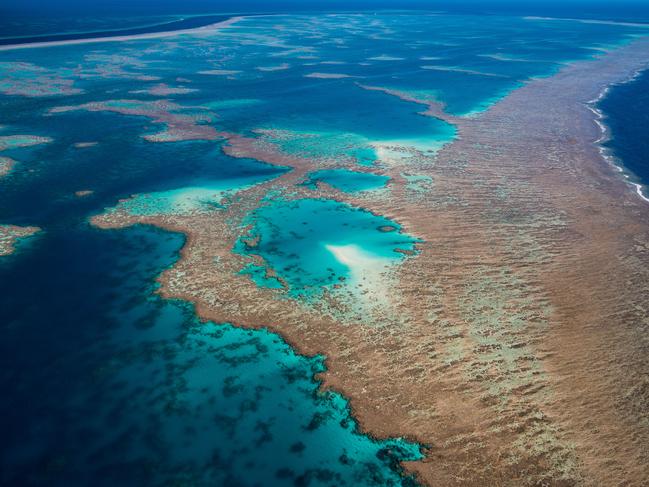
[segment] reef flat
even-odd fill
[[[4,135],[0,135],[0,153],[7,151],[10,153],[17,149],[34,146],[51,142],[52,138],[29,135]],[[17,162],[14,158],[4,156],[0,156],[0,178],[11,173]],[[0,127],[1,131],[5,127]]]
[[[648,207],[623,183],[597,150],[598,126],[586,104],[608,85],[627,78],[647,64],[649,42],[639,41],[590,61],[574,63],[552,77],[532,81],[479,115],[457,121],[459,139],[441,149],[432,165],[414,160],[383,170],[392,180],[389,197],[346,197],[326,191],[315,193],[357,204],[398,221],[405,231],[420,238],[417,255],[372,278],[372,282],[386,283],[391,291],[359,315],[362,299],[330,293],[317,307],[275,297],[277,290],[260,287],[236,271],[244,265],[231,250],[237,237],[237,223],[269,191],[284,191],[312,162],[283,157],[282,162],[296,171],[243,192],[219,217],[112,219],[108,214],[94,220],[99,226],[121,226],[138,220],[188,234],[181,261],[161,277],[163,294],[193,301],[202,317],[252,327],[263,322],[303,353],[326,355],[325,385],[347,395],[363,430],[381,437],[404,436],[427,446],[426,459],[406,465],[425,483],[450,485],[615,483],[623,478],[638,486],[647,478],[646,388],[646,315],[642,299],[649,281]],[[421,198],[409,191],[404,169],[434,180],[434,188]],[[254,157],[271,160],[259,147]]]
[[[12,159],[7,157],[0,157],[0,177],[4,176],[10,173],[13,168],[16,162]]]
[[[52,47],[80,62],[74,69],[48,64],[34,48],[32,64],[16,64],[9,50],[0,87],[17,107],[49,92],[31,126],[50,126],[53,143],[42,152],[73,167],[80,152],[95,162],[65,195],[84,208],[96,232],[150,224],[186,236],[178,260],[159,276],[161,296],[191,302],[208,331],[217,323],[232,323],[233,335],[271,332],[280,335],[295,352],[325,361],[314,373],[321,389],[343,394],[361,431],[375,441],[407,445],[390,472],[409,473],[425,485],[644,485],[649,477],[647,406],[647,309],[644,303],[649,281],[649,208],[599,151],[600,127],[590,104],[608,86],[628,79],[649,64],[649,42],[643,27],[581,24],[573,21],[401,15],[333,15],[241,18],[227,29],[136,41],[88,53],[83,46]],[[128,183],[77,199],[70,195],[92,186],[91,170]],[[73,138],[55,130],[59,122],[84,128]],[[58,90],[46,92],[48,78],[59,80]],[[18,169],[15,174],[30,182],[35,176]],[[82,140],[99,141],[79,151]],[[510,46],[513,34],[521,38],[520,46]]]
[[[39,232],[41,228],[35,227],[24,227],[13,225],[2,224],[0,227],[0,256],[6,256],[12,254],[15,250],[16,243]]]

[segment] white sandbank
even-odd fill
[[[5,51],[23,49],[39,48],[86,44],[93,43],[116,42],[174,37],[180,35],[203,35],[210,34],[216,31],[229,26],[241,20],[246,17],[240,16],[236,16],[224,21],[197,28],[149,33],[132,35],[108,37],[97,37],[82,39],[77,39],[58,41],[50,41],[19,44],[11,44],[0,46],[0,51]]]

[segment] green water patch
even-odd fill
[[[332,169],[316,171],[308,174],[308,178],[304,185],[314,190],[317,186],[318,182],[323,182],[341,191],[348,193],[352,193],[380,189],[386,186],[390,178],[386,176],[360,172],[339,168],[341,169]]]
[[[357,281],[377,270],[383,269],[400,261],[408,254],[414,252],[417,239],[402,232],[401,227],[395,222],[362,209],[332,200],[318,199],[303,199],[291,201],[279,199],[268,202],[247,216],[243,224],[251,228],[235,245],[234,252],[244,255],[260,256],[268,269],[287,284],[289,296],[305,298],[319,297],[325,289]],[[256,279],[256,284],[266,287],[262,280]]]

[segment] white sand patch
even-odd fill
[[[242,73],[240,72],[242,71],[238,70],[214,69],[213,70],[209,70],[199,71],[198,74],[208,75],[223,76],[227,76]]]
[[[369,144],[375,151],[378,160],[382,163],[392,166],[403,164],[405,159],[411,158],[415,155],[433,156],[449,141],[421,138],[412,138],[410,139],[373,141]]]
[[[385,55],[379,55],[381,56],[376,56],[368,58],[368,60],[375,61],[401,61],[405,59],[406,58],[393,56]]]
[[[325,248],[342,264],[349,268],[350,275],[345,284],[344,289],[351,294],[356,303],[368,311],[380,311],[390,306],[390,280],[387,271],[397,262],[387,258],[378,256],[366,251],[361,247],[355,244],[337,245],[325,244]]]
[[[396,146],[385,143],[374,142],[369,145],[374,149],[378,161],[389,166],[396,166],[404,163],[404,159],[411,157],[412,154]]]

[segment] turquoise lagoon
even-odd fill
[[[244,255],[254,255],[262,257],[266,264],[288,287],[290,296],[310,299],[320,296],[325,289],[358,277],[369,269],[380,270],[404,258],[406,254],[415,251],[416,239],[402,232],[399,225],[388,219],[337,201],[320,199],[304,199],[289,201],[279,199],[268,202],[250,215],[243,223],[253,227],[237,244],[234,250]],[[271,287],[260,279],[254,279],[260,286]],[[253,278],[260,275],[254,272]]]
[[[177,111],[217,130],[270,139],[286,152],[326,160],[328,165],[310,176],[345,191],[370,189],[370,181],[350,171],[357,164],[376,167],[393,162],[386,148],[395,145],[430,155],[457,136],[453,125],[420,114],[423,106],[363,88],[359,85],[397,89],[418,98],[439,100],[448,112],[462,117],[480,112],[532,77],[551,75],[568,61],[593,57],[605,49],[647,33],[644,27],[507,17],[381,13],[252,17],[210,36],[183,36],[0,52],[0,109],[4,135],[34,134],[51,139],[48,143],[7,150],[4,154],[22,162],[0,181],[0,223],[40,226],[45,231],[20,252],[0,260],[0,288],[2,377],[0,483],[10,485],[297,485],[409,485],[413,480],[403,476],[397,462],[420,457],[419,446],[397,439],[378,441],[358,433],[342,396],[320,392],[313,375],[323,369],[326,357],[299,357],[275,334],[198,321],[188,304],[164,300],[155,294],[154,278],[175,261],[183,237],[140,226],[122,231],[100,231],[87,224],[90,216],[121,204],[136,214],[216,210],[237,189],[275,178],[287,169],[223,155],[220,142],[205,140],[156,143],[142,138],[161,129],[147,117],[79,110],[49,115],[52,108],[97,102],[170,100],[179,105]],[[371,283],[381,271],[397,265],[416,248],[416,240],[386,218],[337,202],[319,199],[287,200],[272,194],[247,218],[252,227],[232,250],[251,257],[252,264],[243,271],[262,287],[287,287],[288,296],[316,301],[325,290]],[[432,185],[403,159],[398,161],[411,189],[425,193]],[[161,82],[172,89],[164,98],[150,93]],[[74,197],[77,190],[93,190],[87,198]]]

